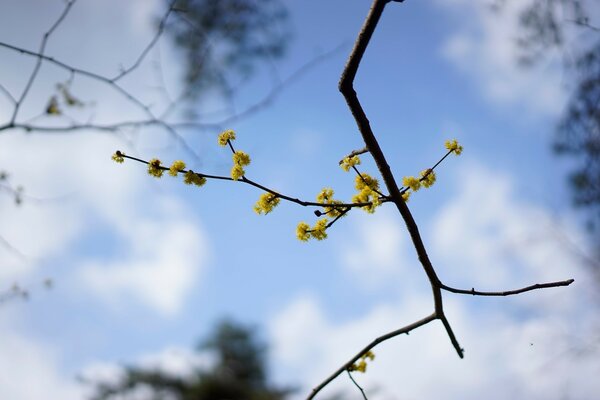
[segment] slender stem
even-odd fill
[[[377,346],[378,344],[402,334],[407,334],[411,331],[419,327],[429,323],[437,318],[435,314],[432,314],[411,324],[405,326],[401,328],[390,332],[375,339],[366,346],[347,362],[344,364],[333,373],[317,386],[313,389],[307,398],[307,400],[313,399],[317,393],[321,391],[326,386],[337,377],[353,365],[363,355]]]
[[[454,293],[460,294],[464,294],[476,296],[506,296],[515,295],[539,289],[551,288],[556,287],[568,286],[574,282],[574,279],[569,279],[567,280],[560,281],[538,284],[534,284],[523,288],[503,291],[488,292],[475,290],[473,287],[471,290],[460,289],[454,288],[441,283],[440,287],[442,289]]]
[[[250,179],[243,175],[237,182],[244,183],[272,194],[281,199],[298,204],[305,207],[325,207],[346,208],[344,209],[363,207],[372,205],[372,202],[360,203],[344,203],[334,204],[306,201],[286,195],[276,191]],[[192,171],[199,176],[209,179],[232,181],[236,181],[229,176],[213,175]],[[149,164],[149,162],[145,160],[119,152],[118,152],[122,157],[145,164]],[[159,168],[165,171],[170,169],[161,165]],[[186,173],[190,170],[181,170],[180,173]],[[385,199],[381,202],[388,202]]]
[[[363,389],[356,381],[349,370],[346,370],[347,373],[350,379],[353,383],[360,391],[362,395],[364,400],[368,400],[368,399]]]

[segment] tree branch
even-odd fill
[[[476,296],[506,296],[515,295],[539,289],[551,288],[556,287],[568,286],[574,282],[574,279],[569,279],[567,280],[560,281],[538,284],[534,284],[523,288],[504,291],[489,292],[479,291],[472,288],[471,290],[459,289],[448,286],[444,284],[440,284],[440,288],[447,291],[458,294],[464,294]]]

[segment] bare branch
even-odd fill
[[[377,338],[371,342],[347,362],[317,386],[315,387],[307,398],[307,400],[313,399],[318,392],[319,392],[332,381],[349,368],[366,353],[376,347],[378,344],[402,334],[406,334],[415,329],[431,322],[437,318],[435,314],[432,314],[420,320],[399,329],[390,332]]]
[[[37,56],[37,61],[31,74],[18,100],[16,100],[14,109],[10,120],[12,124],[16,119],[18,112],[30,89],[40,69],[44,57],[44,53],[48,39],[65,18],[76,0],[69,0],[60,16],[43,36]]]
[[[574,279],[570,279],[566,280],[539,284],[534,284],[523,288],[504,291],[489,292],[479,291],[472,288],[471,290],[459,289],[448,286],[444,284],[440,284],[440,288],[447,291],[454,293],[461,294],[466,294],[476,296],[506,296],[515,295],[534,290],[541,289],[557,287],[568,286],[574,282]]]
[[[152,39],[146,47],[145,47],[136,60],[130,67],[123,70],[110,81],[116,82],[136,69],[143,61],[146,56],[155,45],[163,34],[166,23],[173,9],[176,0],[171,0],[167,11],[161,19],[158,27],[157,31]]]
[[[347,373],[350,379],[353,383],[360,391],[362,395],[364,400],[368,400],[363,388],[359,385],[353,377],[351,372],[348,370],[346,370]]]

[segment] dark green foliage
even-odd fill
[[[147,399],[202,400],[283,400],[290,393],[289,389],[277,388],[270,385],[267,380],[266,369],[266,346],[257,340],[252,330],[229,321],[219,324],[209,339],[197,348],[201,351],[207,351],[214,355],[216,364],[209,370],[196,370],[189,379],[170,376],[158,370],[150,370],[137,367],[128,367],[122,379],[116,383],[96,383],[96,393],[93,398],[98,400],[125,399],[137,389],[144,388],[148,395]]]
[[[173,23],[168,24],[166,29],[176,44],[185,54],[185,77],[190,89],[190,97],[195,98],[205,89],[215,88],[222,90],[226,95],[230,94],[232,79],[242,80],[249,77],[259,63],[280,57],[284,54],[289,37],[286,9],[279,0],[179,0],[174,4],[178,16]]]

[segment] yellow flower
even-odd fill
[[[59,107],[59,105],[58,100],[56,96],[52,96],[47,106],[46,110],[46,114],[51,115],[61,115],[62,113]]]
[[[366,187],[368,187],[373,190],[379,190],[379,184],[378,180],[365,173],[361,173],[362,177],[358,175],[355,178],[355,188],[359,191]]]
[[[345,216],[348,214],[343,213],[344,209],[339,207],[324,207],[325,212],[329,217],[334,218],[335,218],[339,216]],[[338,200],[332,200],[328,204],[335,205],[342,204],[344,203]]]
[[[124,157],[123,157],[125,154],[118,150],[112,155],[111,159],[118,163],[123,163],[124,161]]]
[[[236,181],[240,179],[245,173],[243,167],[237,164],[236,164],[232,167],[231,172],[231,178]]]
[[[445,147],[450,151],[454,151],[455,155],[459,155],[461,154],[463,150],[463,146],[459,145],[459,144],[456,139],[452,139],[454,140],[447,140],[445,143]]]
[[[430,169],[426,169],[426,170],[421,171],[420,175],[421,179],[420,179],[422,184],[425,188],[429,188],[430,187],[434,184],[436,180],[436,176],[434,171]]]
[[[327,239],[326,226],[328,222],[327,218],[322,218],[324,219],[318,220],[315,224],[315,225],[310,232],[310,235],[314,238],[318,240],[324,240],[326,237]]]
[[[229,140],[235,140],[236,136],[234,131],[232,130],[224,130],[218,137],[218,144],[221,146],[226,146]]]
[[[402,194],[402,199],[405,201],[403,202],[408,202],[410,197],[411,193],[410,191],[407,191]]]
[[[351,365],[348,369],[350,372],[355,371],[365,373],[367,369],[367,359],[373,361],[375,357],[374,353],[371,351],[367,351],[366,353],[362,355],[360,361]]]
[[[275,195],[271,193],[263,193],[257,202],[254,207],[254,211],[258,214],[267,214],[272,211],[274,207],[278,205],[281,199]]]
[[[409,187],[414,191],[415,191],[419,190],[421,186],[421,182],[419,180],[412,176],[408,176],[403,178],[402,182],[403,186],[405,186]]]
[[[334,193],[333,189],[329,188],[323,188],[316,198],[319,203],[327,204],[331,202]]]
[[[249,165],[251,161],[249,156],[247,153],[238,150],[232,155],[233,163],[241,166],[245,166]]]
[[[340,166],[344,171],[348,172],[351,167],[358,165],[360,165],[361,161],[358,155],[355,155],[351,157],[345,157],[340,165]]]
[[[308,232],[310,228],[310,226],[304,222],[300,222],[297,227],[296,231],[296,235],[299,240],[303,241],[307,241],[310,237],[310,233]]]
[[[163,177],[162,176],[164,172],[163,168],[161,165],[161,161],[158,159],[154,158],[149,161],[148,166],[148,173],[153,176],[157,178]]]
[[[206,178],[196,173],[195,173],[191,170],[190,170],[185,173],[184,178],[184,183],[188,185],[190,185],[203,186],[206,182]]]
[[[374,361],[375,355],[372,351],[369,350],[360,358],[365,359],[369,358],[372,362],[373,359]]]
[[[168,174],[174,177],[177,176],[178,173],[183,171],[184,169],[185,171],[186,166],[184,162],[180,160],[178,160],[174,162],[173,163],[169,170]]]

